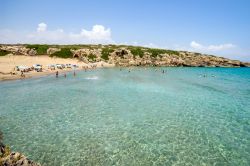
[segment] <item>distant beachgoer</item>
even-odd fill
[[[75,70],[73,75],[76,76]]]
[[[162,73],[165,73],[164,69],[163,71],[162,69]]]
[[[66,73],[64,73],[64,77],[66,78]]]
[[[60,72],[56,71],[56,78],[58,78],[59,73]]]
[[[25,77],[24,73],[25,72],[21,71],[21,77]]]

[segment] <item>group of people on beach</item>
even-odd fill
[[[59,72],[57,70],[56,72],[56,78],[60,77],[59,76]],[[76,72],[74,70],[73,75],[76,76]],[[65,72],[64,75],[65,79],[67,76]]]

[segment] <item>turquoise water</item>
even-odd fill
[[[168,72],[164,74],[154,68],[135,68],[129,73],[127,69],[112,68],[114,69],[101,69],[85,72],[78,72],[75,78],[70,72],[66,78],[61,76],[57,79],[53,76],[6,82],[0,83],[0,129],[4,135],[4,143],[10,145],[12,149],[23,153],[33,160],[49,166],[58,165],[168,165],[245,165],[250,165],[250,68],[164,68]]]

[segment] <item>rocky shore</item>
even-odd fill
[[[0,45],[0,51],[5,51],[5,54],[23,55],[30,56],[47,55],[52,57],[57,56],[67,58],[76,58],[81,61],[85,63],[90,63],[104,61],[110,64],[113,64],[117,66],[173,66],[196,67],[249,67],[250,63],[242,62],[238,60],[233,60],[217,56],[204,54],[185,51],[176,51],[170,50],[156,49],[141,47],[130,46],[108,45]]]
[[[0,131],[0,166],[40,166],[40,164],[38,164],[32,161],[22,154],[18,152],[11,152],[10,148],[2,143],[2,134]]]

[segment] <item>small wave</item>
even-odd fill
[[[90,80],[95,80],[100,79],[96,76],[92,76],[94,77],[88,77],[85,79]]]

